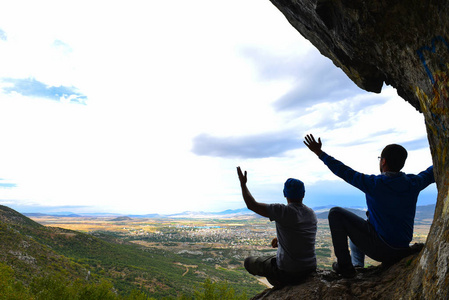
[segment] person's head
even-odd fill
[[[405,163],[408,154],[405,148],[400,145],[396,144],[390,144],[385,147],[382,151],[380,159],[380,168],[381,172],[387,171],[398,172],[402,169]]]
[[[305,190],[304,183],[298,179],[290,178],[285,182],[283,192],[285,197],[289,200],[293,202],[301,202],[304,197],[305,193]]]

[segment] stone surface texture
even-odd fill
[[[376,275],[361,274],[358,281],[339,280],[325,281],[322,274],[305,284],[259,295],[266,299],[317,299],[333,298],[340,299],[449,299],[449,159],[448,155],[449,137],[449,0],[372,0],[368,1],[356,0],[270,0],[284,14],[287,20],[325,56],[331,59],[337,67],[341,68],[351,80],[364,90],[375,92],[380,92],[384,83],[396,88],[400,96],[424,115],[438,191],[438,196],[434,220],[425,246],[419,255],[408,264],[402,262],[381,274],[382,278],[373,279]],[[308,290],[297,288],[309,285]]]
[[[305,299],[309,300],[320,299],[386,299],[400,299],[401,297],[394,297],[391,292],[392,291],[403,289],[406,285],[405,276],[412,273],[418,262],[418,255],[415,255],[405,258],[400,262],[390,267],[370,267],[358,272],[355,278],[348,279],[344,279],[332,272],[327,270],[319,270],[304,283],[294,286],[289,286],[278,289],[268,289],[251,299],[256,300],[266,299],[275,300],[288,300]]]

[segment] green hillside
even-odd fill
[[[182,296],[191,297],[198,288],[205,282],[206,278],[227,282],[239,294],[253,295],[263,290],[253,277],[239,270],[228,270],[203,263],[194,258],[183,257],[167,251],[144,248],[131,244],[126,243],[109,235],[95,236],[65,229],[48,227],[43,226],[7,207],[0,205],[0,266],[8,270],[8,265],[14,279],[25,287],[32,287],[37,282],[42,285],[45,278],[59,278],[55,281],[77,282],[83,285],[97,285],[99,290],[108,288],[115,291],[117,295],[143,295],[156,298],[176,298]],[[195,272],[186,272],[186,265],[197,265]]]
[[[19,281],[29,284],[34,276],[47,276],[53,274],[60,273],[64,274],[73,279],[85,277],[88,271],[84,267],[53,250],[51,244],[46,244],[39,241],[41,237],[46,235],[51,236],[56,234],[51,230],[21,215],[15,211],[5,206],[0,206],[0,261],[12,267]]]

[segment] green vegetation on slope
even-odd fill
[[[145,248],[133,244],[108,242],[98,237],[65,229],[45,227],[6,207],[0,205],[0,262],[14,269],[12,275],[19,285],[8,285],[9,289],[20,288],[20,283],[29,295],[38,292],[37,287],[48,286],[48,289],[59,290],[75,298],[73,291],[84,290],[94,294],[93,290],[104,291],[104,295],[108,295],[107,291],[117,291],[113,294],[124,297],[130,295],[144,295],[156,298],[175,298],[182,297],[187,299],[195,294],[195,287],[203,286],[207,277],[217,281],[226,281],[238,295],[259,293],[263,288],[256,282],[254,277],[241,270],[228,270],[205,263],[197,258],[177,255],[169,251]],[[210,285],[218,291],[224,288],[214,284]],[[102,237],[110,241],[115,240],[106,234]],[[195,265],[195,271],[188,268]]]
[[[121,296],[115,292],[115,290],[111,283],[103,280],[98,283],[90,283],[86,281],[80,280],[71,281],[66,278],[61,276],[35,277],[29,286],[24,286],[21,282],[17,282],[14,277],[14,272],[12,268],[0,262],[0,300],[14,299],[15,300],[113,300],[150,300],[155,298],[149,297],[142,292],[135,290],[126,296]],[[176,298],[179,300],[188,300],[192,299],[199,300],[242,300],[247,299],[246,294],[236,295],[235,290],[229,286],[226,282],[213,282],[209,279],[206,279],[199,288],[195,289],[194,296],[190,296],[182,295]]]

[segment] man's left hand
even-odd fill
[[[241,186],[242,185],[246,185],[247,181],[247,171],[244,172],[244,175],[243,172],[242,172],[240,167],[237,167],[237,171]]]

